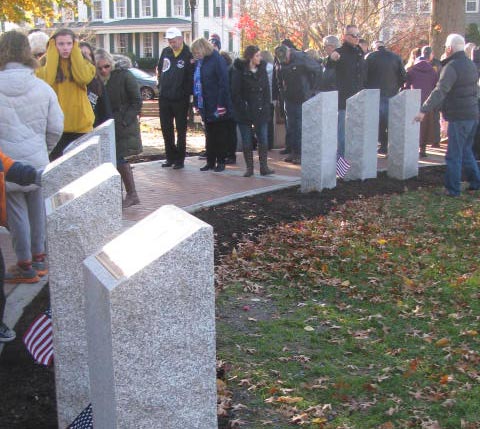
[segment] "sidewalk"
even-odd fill
[[[258,158],[255,152],[255,176],[247,178],[243,177],[245,166],[242,153],[237,153],[237,165],[227,165],[225,172],[217,173],[212,171],[202,172],[198,169],[205,164],[205,160],[194,157],[190,157],[185,160],[185,168],[180,170],[169,168],[162,168],[163,161],[158,161],[134,164],[133,168],[137,191],[142,202],[138,205],[129,207],[123,211],[124,226],[130,226],[152,213],[160,207],[167,204],[173,204],[189,212],[194,212],[204,207],[213,206],[254,194],[264,193],[300,184],[301,172],[300,166],[284,162],[277,148],[269,152],[269,167],[275,169],[275,174],[270,176],[259,176]],[[21,316],[25,305],[30,302],[46,283],[46,279],[35,285],[4,285],[8,296],[4,320],[12,328]],[[0,231],[0,244],[7,267],[16,263],[8,231],[3,228]],[[436,149],[431,148],[427,151],[429,156],[419,161],[419,167],[444,164],[446,146]],[[378,171],[384,171],[387,167],[387,159],[382,155],[378,155]],[[203,145],[204,138],[200,136],[191,139],[190,144]],[[153,139],[149,144],[155,146]],[[162,141],[155,144],[163,145]]]

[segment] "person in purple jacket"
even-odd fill
[[[423,104],[435,87],[438,80],[438,74],[425,56],[421,56],[416,59],[413,66],[407,69],[407,76],[405,84],[405,89],[421,89],[421,104]],[[432,111],[427,113],[420,125],[420,157],[427,157],[426,150],[427,144],[433,144],[435,141],[435,112]]]

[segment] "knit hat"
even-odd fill
[[[41,31],[35,31],[28,35],[28,38],[31,49],[32,55],[37,55],[46,53],[49,36],[45,33]]]

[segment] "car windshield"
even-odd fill
[[[154,77],[143,71],[139,69],[135,68],[130,68],[129,71],[137,78],[147,79],[151,79],[154,78]]]

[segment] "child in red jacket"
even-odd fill
[[[6,210],[5,187],[5,181],[13,182],[23,186],[33,184],[40,185],[42,171],[38,171],[32,166],[13,161],[12,159],[0,152],[0,226],[6,226]],[[6,326],[2,321],[5,307],[6,299],[3,287],[4,286],[5,266],[2,253],[0,248],[0,343],[8,342],[14,340],[16,336],[15,332]]]

